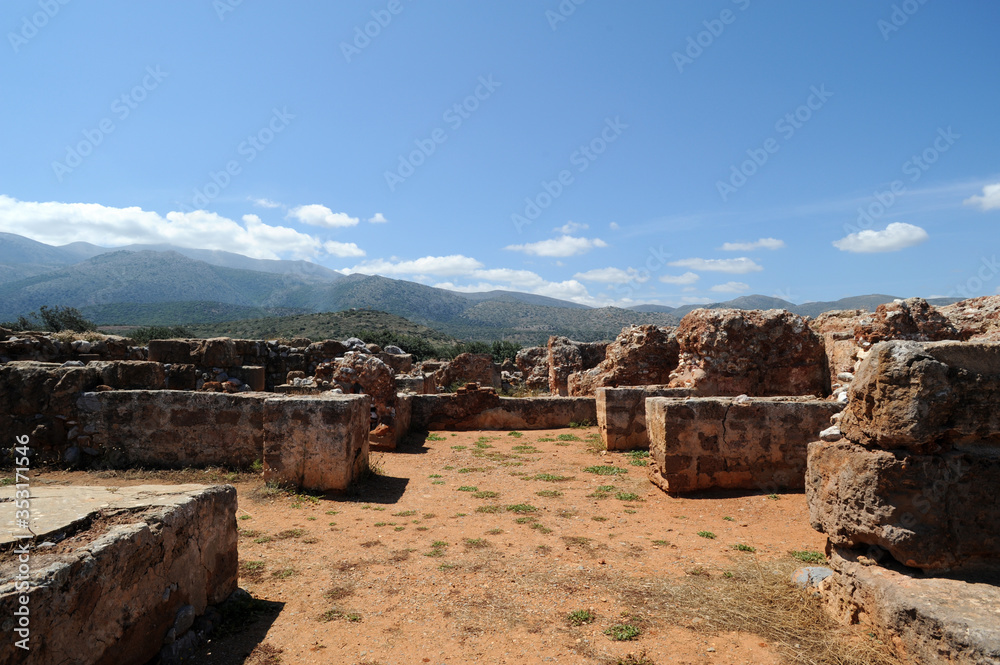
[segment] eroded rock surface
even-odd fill
[[[594,368],[574,373],[568,377],[568,394],[572,396],[585,396],[594,395],[597,389],[603,387],[635,386],[665,384],[670,380],[670,375],[677,367],[679,348],[673,329],[651,325],[627,326],[613,342],[606,347],[604,359]]]
[[[806,395],[827,396],[830,391],[830,379],[823,339],[809,327],[802,317],[783,310],[751,311],[728,309],[698,309],[684,316],[676,333],[679,349],[678,368],[671,374],[670,387],[692,388],[699,395],[740,395],[761,396]]]

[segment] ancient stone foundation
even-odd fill
[[[112,467],[145,466],[163,468],[199,467],[214,465],[245,467],[263,459],[266,477],[314,490],[344,490],[368,463],[368,440],[371,402],[367,395],[340,395],[329,392],[305,396],[264,393],[233,394],[186,391],[110,391],[83,394],[77,399],[82,429],[88,433],[90,448],[82,448],[77,454],[92,456],[98,465]]]
[[[577,397],[503,398],[490,389],[478,389],[454,394],[413,396],[411,429],[415,431],[444,430],[460,430],[547,429],[567,427],[572,423],[596,422],[595,398]]]
[[[894,646],[905,662],[923,665],[954,665],[958,664],[995,665],[1000,662],[1000,621],[996,615],[1000,603],[1000,577],[926,577],[897,565],[882,566],[859,552],[834,549],[829,558],[832,575],[824,581],[824,595],[829,611],[843,623],[862,623],[881,640]]]
[[[604,444],[607,450],[626,450],[649,449],[649,444],[645,415],[645,401],[647,397],[690,397],[692,390],[680,388],[668,388],[667,386],[647,385],[641,386],[610,388],[598,388],[596,392],[596,412],[597,424]]]
[[[35,545],[30,553],[31,582],[27,590],[15,585],[19,562],[12,533],[20,533],[12,521],[3,523],[0,544],[0,625],[6,642],[0,652],[0,663],[50,665],[77,663],[114,663],[118,665],[141,665],[156,657],[165,644],[182,644],[205,626],[205,619],[195,621],[210,606],[225,600],[237,587],[237,555],[236,490],[230,486],[177,485],[121,487],[114,492],[98,487],[38,487],[32,489],[33,528],[40,542],[56,543],[46,549]],[[14,648],[17,609],[22,595],[29,596],[30,650]],[[15,487],[0,488],[0,501],[12,501]]]
[[[749,398],[742,396],[687,399],[652,397],[646,399],[646,420],[652,460],[649,470],[650,481],[671,493],[720,488],[772,491],[803,488],[805,480],[807,445],[841,408],[833,402],[798,397]]]

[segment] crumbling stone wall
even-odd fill
[[[565,337],[551,336],[548,342],[548,364],[549,390],[552,395],[566,396],[569,394],[568,387],[568,381],[571,374],[596,367],[605,357],[608,342],[593,342],[587,343],[573,341]]]
[[[246,467],[263,458],[263,424],[264,402],[273,395],[263,393],[228,394],[211,392],[127,390],[119,391],[84,393],[78,400],[80,423],[89,434],[89,445],[81,447],[73,457],[109,467],[148,466],[162,468],[176,468],[217,465]]]
[[[162,389],[164,385],[164,372],[160,364],[141,361],[92,362],[86,365],[76,362],[65,365],[27,361],[15,361],[0,365],[0,430],[17,435],[30,435],[33,448],[36,452],[35,463],[62,461],[64,453],[71,448],[93,448],[89,438],[93,431],[89,426],[80,422],[76,399],[82,392],[95,390],[102,386],[113,389],[130,389],[137,388]]]
[[[95,333],[86,333],[93,341],[82,339],[69,339],[66,335],[35,331],[15,332],[0,328],[0,363],[20,361],[55,362],[82,361],[145,360],[145,350],[129,338],[112,335],[102,335]]]
[[[549,384],[548,351],[547,347],[528,347],[518,351],[515,358],[515,363],[522,376],[522,381],[525,387],[530,390],[548,390]]]
[[[437,371],[436,378],[437,385],[447,388],[457,384],[475,383],[479,385],[492,387],[498,391],[501,387],[501,377],[499,367],[494,363],[491,354],[461,353]]]
[[[807,444],[828,426],[831,418],[842,407],[833,402],[802,397],[740,398],[717,397],[683,399],[664,397],[646,398],[646,419],[652,462],[649,468],[650,481],[671,493],[719,488],[777,491],[788,489],[801,489],[805,483]]]
[[[811,329],[803,318],[784,310],[774,310],[696,309],[683,318],[676,332],[679,348],[678,368],[671,374],[670,387],[690,388],[700,395],[740,395],[761,396],[806,395],[825,396],[830,393],[830,379],[823,339]]]
[[[665,384],[670,380],[671,373],[677,368],[679,347],[672,328],[660,327],[653,325],[627,326],[610,345],[606,346],[604,358],[596,367],[571,374],[568,378],[568,393],[572,396],[594,395],[597,389],[603,387],[634,386]]]

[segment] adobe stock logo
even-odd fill
[[[91,155],[98,146],[102,144],[106,137],[116,130],[117,126],[111,116],[99,120],[95,128],[82,130],[83,139],[74,144],[66,146],[66,153],[63,161],[53,161],[51,165],[59,183],[83,163],[84,159]],[[139,83],[110,103],[110,112],[121,121],[126,120],[139,105],[146,100],[150,92],[156,89],[169,74],[162,71],[159,66],[146,68],[146,74]]]
[[[416,148],[405,154],[399,154],[396,170],[386,170],[383,175],[390,192],[395,192],[397,187],[414,174],[440,146],[448,140],[449,136],[446,130],[441,127],[436,127],[427,138],[413,140]],[[442,119],[453,131],[457,131],[480,107],[481,103],[489,99],[502,84],[494,80],[492,75],[478,77],[478,84],[471,94],[446,109],[442,115]]]
[[[770,157],[779,151],[781,144],[776,138],[770,137],[763,142],[762,147],[746,149],[748,158],[737,165],[731,165],[729,179],[716,181],[716,188],[724,203],[742,187],[769,161]],[[823,84],[818,87],[811,85],[810,94],[805,102],[777,120],[774,125],[775,131],[779,133],[785,141],[790,140],[827,102],[833,95]]]
[[[38,35],[39,31],[47,25],[60,11],[62,7],[70,2],[70,0],[39,0],[38,5],[41,10],[34,13],[29,17],[23,16],[19,32],[8,32],[8,40],[15,54],[32,39]]]
[[[532,223],[562,195],[566,189],[576,181],[571,169],[562,169],[552,181],[541,180],[540,184],[541,190],[536,195],[523,198],[525,205],[521,212],[516,212],[511,215],[511,221],[517,233],[521,233],[524,226]],[[612,119],[607,117],[600,133],[588,142],[579,146],[569,157],[569,162],[579,174],[585,172],[621,135],[629,126],[620,120],[620,115]]]

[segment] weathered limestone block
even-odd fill
[[[926,577],[894,566],[864,565],[856,553],[834,549],[830,556],[830,566],[835,573],[823,583],[827,586],[824,596],[830,610],[843,624],[862,623],[885,643],[894,645],[904,662],[925,665],[994,665],[1000,662],[1000,617],[997,612],[1000,602],[1000,589],[993,580],[934,577]]]
[[[831,416],[839,411],[840,405],[827,401],[798,397],[749,398],[704,398],[682,399],[652,396],[646,400],[646,420],[653,463],[649,468],[650,480],[665,490],[674,493],[716,488],[768,490],[801,489],[805,481],[807,444],[816,438],[818,432],[828,426]]]
[[[596,390],[601,387],[635,386],[665,384],[670,380],[670,375],[677,367],[679,348],[673,329],[651,325],[625,327],[615,340],[606,347],[604,359],[596,367],[571,374],[568,379],[568,393],[572,396],[594,395]]]
[[[844,436],[855,443],[887,449],[904,449],[924,453],[960,448],[1000,445],[1000,349],[999,342],[938,342],[926,343],[895,341],[876,344],[859,366],[850,387],[849,401],[840,424]]]
[[[213,367],[228,368],[236,366],[241,362],[237,359],[236,345],[231,338],[222,337],[202,340],[193,352],[196,359],[195,364],[205,367]]]
[[[457,356],[437,372],[436,380],[438,385],[448,387],[458,384],[476,383],[483,386],[490,386],[497,390],[501,389],[501,379],[499,367],[494,363],[491,354],[482,354],[462,353]]]
[[[118,390],[160,390],[165,388],[165,373],[161,363],[144,361],[115,361],[111,362],[99,361],[88,365],[100,370],[102,383]]]
[[[784,310],[774,310],[696,309],[683,318],[676,333],[680,349],[678,367],[671,375],[670,387],[692,388],[700,395],[745,395],[756,396],[808,395],[825,396],[830,393],[830,379],[827,358],[822,337],[811,329],[803,318]]]
[[[395,354],[382,352],[375,355],[379,359],[390,367],[396,375],[405,374],[409,373],[413,369],[412,354]]]
[[[429,375],[417,374],[415,375],[397,375],[395,378],[395,384],[397,392],[407,392],[415,394],[429,394],[434,392],[434,382]]]
[[[576,342],[565,337],[551,336],[548,342],[548,354],[549,390],[552,395],[568,396],[568,379],[571,374],[594,368],[604,360],[608,342]]]
[[[518,351],[515,358],[515,363],[518,369],[522,374],[525,387],[531,390],[547,390],[549,384],[548,373],[548,349],[544,347],[528,347]]]
[[[10,549],[11,533],[24,533],[14,525],[12,511],[3,526],[0,543],[7,546],[0,556],[0,627],[5,637],[0,663],[51,665],[75,663],[114,663],[118,665],[141,665],[156,657],[180,610],[196,615],[203,614],[207,606],[222,602],[237,588],[237,492],[230,486],[179,485],[122,487],[113,493],[101,487],[32,487],[33,530],[43,540],[59,540],[58,533],[68,536],[50,549],[31,548],[31,586],[26,592],[15,586],[19,556]],[[30,651],[14,648],[15,611],[23,594],[30,597]],[[15,487],[0,488],[0,501],[12,501]]]
[[[150,340],[148,347],[150,361],[168,364],[195,364],[193,353],[198,344],[198,340],[172,339],[170,340]]]
[[[306,489],[321,491],[346,490],[368,465],[370,398],[365,395],[337,395],[325,393],[315,397],[273,397],[264,401],[264,476],[266,480],[274,480]]]
[[[263,450],[263,402],[270,396],[265,393],[247,393],[235,394],[165,390],[161,391],[120,391],[85,393],[79,398],[80,420],[85,430],[92,432],[90,447],[97,451],[104,466],[118,467],[135,465],[169,468],[216,465],[247,466],[261,459]]]
[[[645,401],[647,397],[690,397],[692,392],[688,389],[671,388],[661,385],[637,386],[636,387],[598,388],[596,392],[596,419],[601,436],[607,450],[624,450],[649,449],[649,444],[645,415]]]
[[[481,389],[462,394],[418,395],[413,397],[411,428],[416,431],[441,430],[459,430],[550,429],[568,427],[571,423],[596,422],[595,398],[575,397],[500,398],[494,391]]]
[[[812,526],[828,535],[832,544],[844,547],[875,545],[886,550],[898,561],[905,565],[929,570],[951,568],[982,560],[1000,561],[1000,494],[1000,447],[926,455],[904,451],[870,450],[846,440],[834,443],[816,442],[809,444],[806,490]]]

